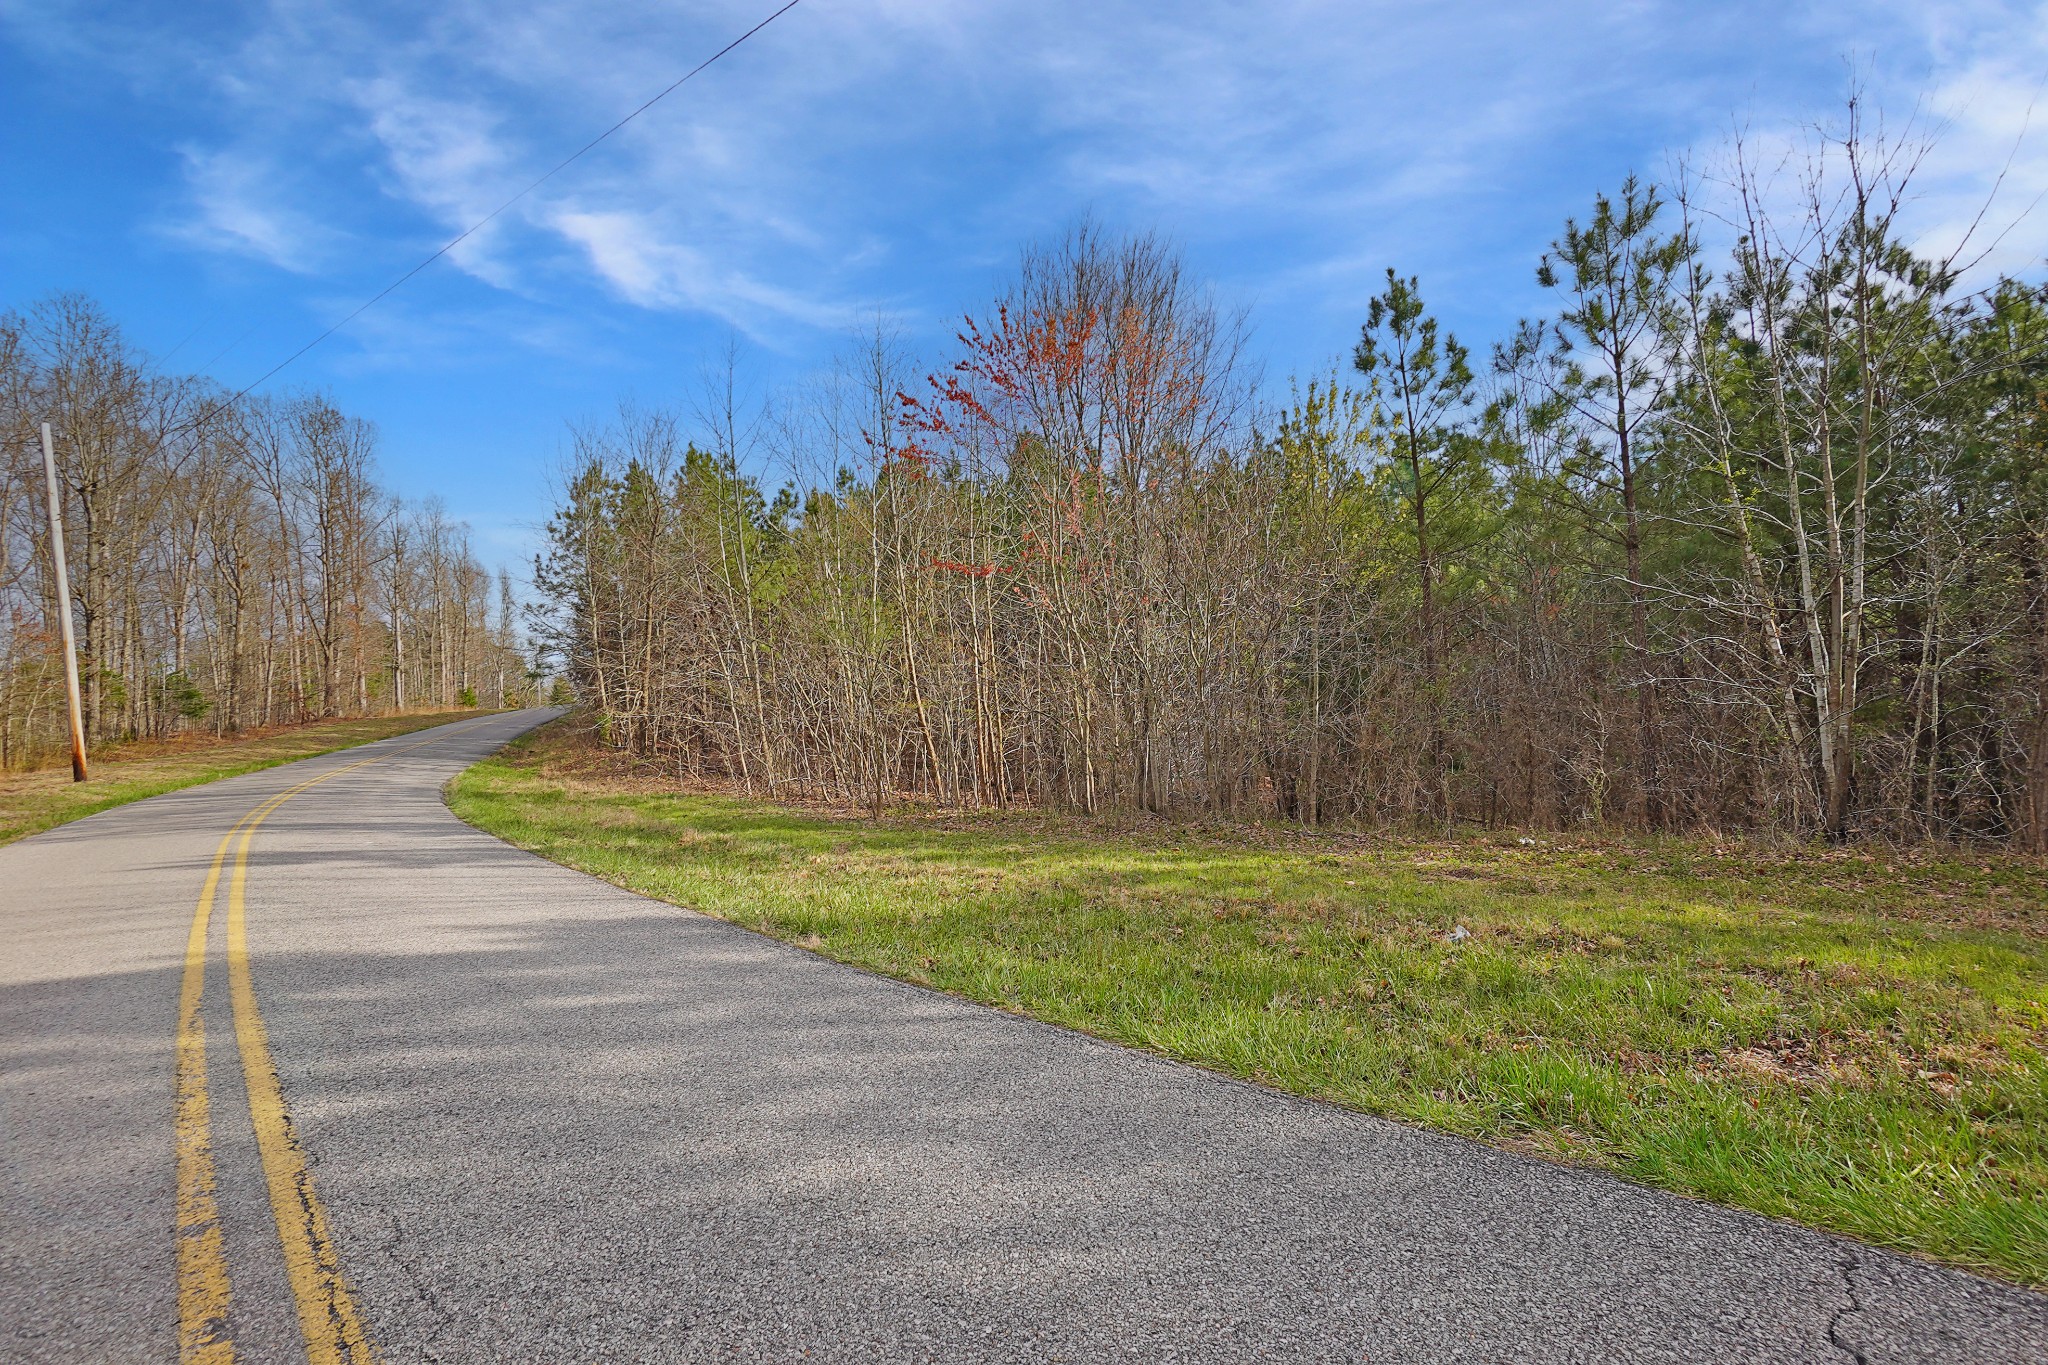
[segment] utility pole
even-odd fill
[[[85,782],[88,777],[83,719],[66,554],[63,537],[59,486],[56,473],[52,433],[49,423],[42,423],[41,435],[47,485],[49,518],[68,701],[74,782]]]

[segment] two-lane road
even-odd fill
[[[867,975],[547,864],[454,821],[438,796],[445,780],[541,715],[483,718],[136,804],[0,849],[0,1053],[6,1167],[0,1197],[0,1355],[13,1362],[176,1360],[425,1361],[2011,1361],[2048,1361],[2048,1298],[1752,1218],[1285,1097]]]

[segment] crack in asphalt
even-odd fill
[[[441,1304],[420,1267],[414,1264],[400,1249],[405,1240],[402,1224],[396,1216],[389,1216],[390,1232],[378,1249],[379,1254],[399,1271],[412,1290],[414,1297],[430,1311],[434,1322],[419,1344],[424,1359],[437,1359],[432,1349],[454,1321],[454,1314]]]
[[[1828,1322],[1827,1335],[1829,1342],[1857,1365],[1868,1365],[1867,1357],[1861,1349],[1843,1339],[1840,1333],[1844,1319],[1862,1312],[1863,1307],[1854,1281],[1855,1274],[1861,1268],[1859,1258],[1852,1252],[1847,1252],[1839,1264],[1847,1303],[1833,1314]]]

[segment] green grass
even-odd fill
[[[2038,1287],[2048,1282],[2048,878],[2025,860],[1752,849],[1690,841],[1390,841],[1286,831],[1115,826],[1042,816],[905,815],[877,823],[713,795],[665,794],[612,774],[557,725],[465,773],[451,789],[458,815],[508,840],[631,889],[709,912],[850,963],[1309,1096],[1558,1160],[1606,1168],[1637,1182],[1803,1222]]]
[[[0,845],[133,801],[482,714],[472,709],[314,723],[243,738],[167,745],[141,744],[114,747],[91,758],[89,782],[73,783],[68,765],[26,773],[0,774]]]

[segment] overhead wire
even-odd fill
[[[677,89],[802,2],[789,0],[595,137],[379,291],[355,309],[239,391],[230,404],[283,370],[452,250]]]
[[[217,403],[185,425],[194,428],[229,408],[332,336],[514,206],[681,87],[800,4],[803,0],[789,0],[615,122],[388,284],[357,307],[228,398]],[[249,334],[247,330],[225,349],[230,349]],[[168,430],[158,437],[159,444],[173,433]]]

